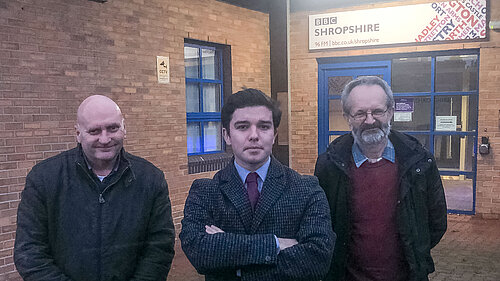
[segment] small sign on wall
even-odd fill
[[[161,84],[166,84],[170,83],[169,58],[170,57],[158,56],[157,57],[157,71],[158,83]]]

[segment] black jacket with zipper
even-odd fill
[[[392,130],[389,137],[394,146],[398,166],[399,180],[399,191],[397,209],[397,224],[409,270],[409,280],[428,280],[428,274],[434,271],[434,264],[430,251],[440,240],[447,228],[447,210],[443,187],[437,166],[433,155],[425,149],[414,137]],[[352,151],[353,139],[352,134],[347,134],[334,140],[329,146],[326,152],[319,156],[315,168],[315,174],[319,180],[320,186],[324,189],[331,209],[332,225],[337,237],[332,264],[326,280],[344,280],[348,254],[348,246],[351,225],[349,213],[350,189],[349,168],[353,163]]]
[[[80,146],[40,162],[32,168],[26,179],[26,184],[18,210],[14,259],[17,270],[25,281],[63,280],[86,281],[112,281],[139,280],[164,281],[168,273],[174,253],[174,229],[167,185],[163,172],[147,161],[121,150],[119,168],[101,182],[88,168]]]

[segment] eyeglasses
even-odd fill
[[[379,118],[384,117],[389,108],[388,108],[384,110],[380,109],[377,109],[365,112],[361,111],[357,112],[353,115],[350,114],[348,115],[356,121],[364,121],[367,117],[368,114],[371,114],[373,118]]]

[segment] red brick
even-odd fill
[[[18,130],[23,129],[23,123],[5,123],[5,130]]]
[[[0,179],[0,186],[5,186],[17,183],[17,178],[3,178],[5,179]]]
[[[15,163],[9,162],[11,163],[0,163],[0,170],[16,169],[17,168],[17,164]]]
[[[0,197],[0,202],[4,202],[14,200],[19,199],[17,194],[13,193],[9,193],[7,194],[1,194]],[[4,217],[6,216],[0,215],[0,217]],[[2,212],[6,212],[5,209],[4,211],[0,211]]]
[[[15,146],[8,146],[10,147],[4,146],[0,146],[0,154],[4,154],[13,153],[15,152],[16,148]]]
[[[40,144],[41,142],[41,138],[25,138],[24,141],[25,144]]]
[[[7,156],[7,160],[10,161],[21,161],[26,159],[25,154],[11,154]]]

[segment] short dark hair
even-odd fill
[[[228,134],[230,130],[229,125],[232,118],[233,113],[238,109],[247,107],[260,106],[264,106],[268,108],[272,113],[273,122],[274,130],[278,130],[277,129],[280,123],[281,117],[281,110],[280,110],[277,102],[273,100],[263,92],[257,89],[252,88],[248,88],[237,92],[229,96],[222,107],[221,114],[222,126],[227,130]]]
[[[360,76],[350,82],[345,86],[341,96],[342,105],[344,114],[350,114],[351,107],[348,103],[348,98],[351,92],[356,86],[365,85],[378,85],[383,89],[386,94],[386,104],[387,108],[394,108],[394,100],[393,93],[390,87],[387,82],[380,78],[376,76]]]

